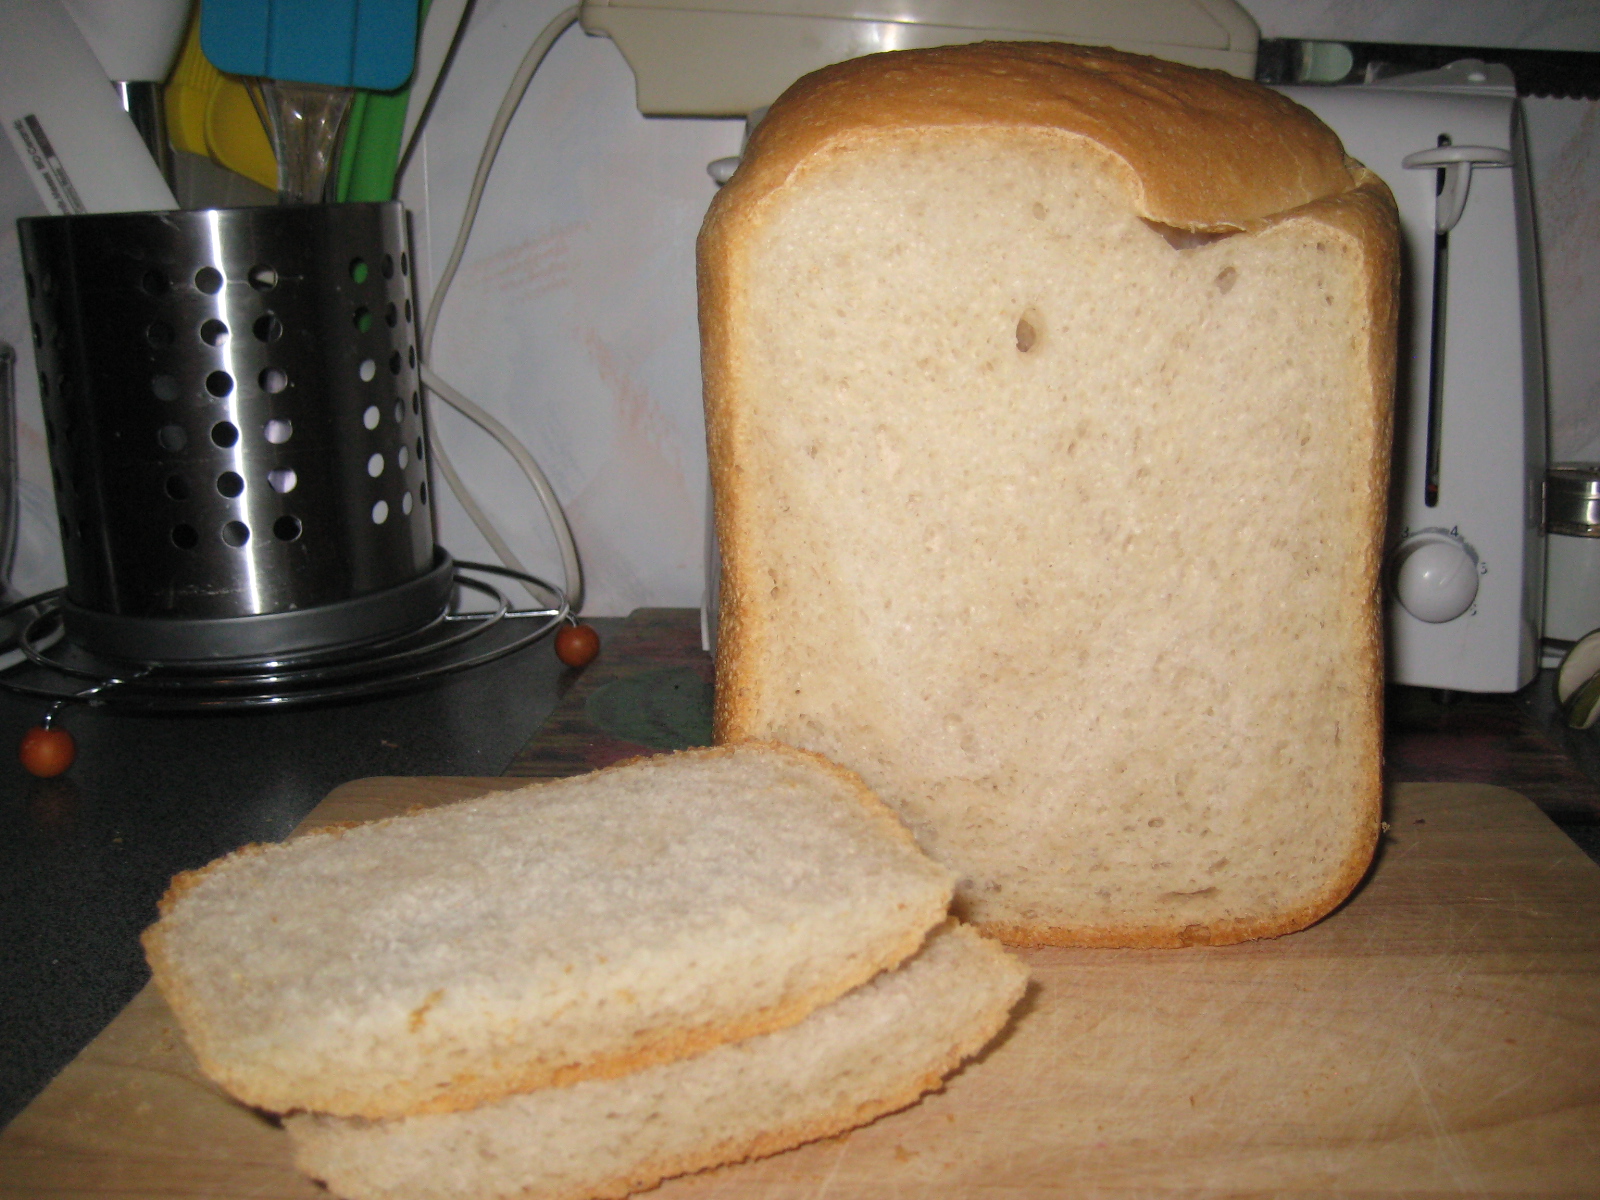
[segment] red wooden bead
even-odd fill
[[[76,749],[74,738],[67,730],[40,725],[29,729],[20,742],[19,755],[21,763],[28,772],[38,777],[47,778],[58,776],[68,770],[75,759]]]
[[[600,639],[594,628],[585,624],[565,625],[557,634],[555,640],[555,651],[561,662],[570,667],[576,668],[585,666],[598,655],[600,648]]]

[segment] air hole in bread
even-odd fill
[[[1231,291],[1237,279],[1238,271],[1232,266],[1227,266],[1215,278],[1215,285],[1221,293],[1226,294]]]
[[[1183,229],[1145,218],[1141,218],[1150,229],[1159,234],[1176,250],[1183,251],[1206,246],[1236,234],[1239,230],[1225,229],[1212,231]]]

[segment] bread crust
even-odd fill
[[[196,870],[179,873],[158,905],[163,919],[146,929],[140,938],[156,982],[189,1041],[203,1072],[245,1103],[273,1112],[308,1110],[373,1119],[459,1111],[523,1091],[627,1074],[645,1067],[695,1055],[722,1044],[787,1028],[824,1004],[910,957],[924,943],[929,923],[941,919],[944,913],[908,913],[905,931],[872,958],[863,957],[820,988],[794,995],[783,1003],[748,1011],[739,1019],[712,1025],[658,1029],[644,1044],[634,1044],[622,1052],[578,1062],[561,1062],[542,1057],[527,1061],[478,1061],[463,1069],[443,1088],[422,1083],[354,1084],[325,1074],[320,1079],[284,1078],[255,1064],[241,1064],[217,1051],[208,1014],[174,960],[168,918],[198,887],[239,861],[274,853],[280,847],[253,843]],[[894,812],[853,772],[812,752],[773,742],[691,749],[655,758],[714,760],[757,750],[805,764],[840,784],[881,836],[921,855],[915,840]],[[324,826],[302,836],[319,838],[340,837],[355,825]],[[407,814],[365,824],[379,826],[413,819]],[[568,781],[554,780],[529,785],[530,792]],[[425,1023],[414,1014],[410,1032],[419,1033]],[[630,765],[619,762],[602,770],[613,773]]]
[[[713,202],[707,229],[735,213],[747,213],[811,157],[887,131],[955,127],[1040,128],[1075,134],[1104,147],[1127,164],[1136,208],[1150,219],[1186,229],[1236,228],[1350,190],[1355,184],[1339,138],[1312,113],[1277,93],[1227,74],[1118,51],[1053,43],[989,42],[972,45],[875,54],[835,64],[803,77],[774,104],[755,131],[739,169]]]
[[[1077,927],[978,922],[984,931],[1016,945],[1145,946],[1224,944],[1298,931],[1333,910],[1359,882],[1371,861],[1381,819],[1383,645],[1379,570],[1387,503],[1397,329],[1398,223],[1392,198],[1378,176],[1345,156],[1337,137],[1312,114],[1267,89],[1223,75],[1113,51],[1050,45],[990,44],[876,55],[826,68],[794,85],[757,129],[740,169],[715,200],[699,238],[700,302],[708,441],[717,528],[723,554],[715,723],[718,742],[761,735],[771,686],[760,667],[772,629],[763,590],[771,586],[753,552],[754,538],[739,449],[747,440],[745,366],[737,334],[748,309],[741,258],[770,201],[819,162],[867,149],[873,141],[927,128],[1034,129],[1093,145],[1110,156],[1136,212],[1148,220],[1182,229],[1259,231],[1282,224],[1304,224],[1346,242],[1358,255],[1367,310],[1363,356],[1371,391],[1352,402],[1353,436],[1372,448],[1360,483],[1366,551],[1356,570],[1365,583],[1355,611],[1340,614],[1367,682],[1344,732],[1362,766],[1348,853],[1309,899],[1280,912],[1183,927]]]
[[[539,1200],[613,1200],[654,1187],[665,1179],[772,1155],[812,1141],[833,1136],[914,1104],[927,1094],[942,1089],[947,1078],[998,1036],[1028,987],[1027,968],[992,942],[950,920],[930,934],[928,939],[958,937],[967,945],[971,971],[982,969],[990,982],[991,993],[965,1017],[955,1036],[933,1048],[937,1053],[921,1059],[869,1096],[843,1079],[837,1087],[817,1091],[831,1101],[825,1110],[790,1114],[787,1120],[758,1130],[716,1130],[713,1136],[688,1149],[656,1154],[620,1168],[617,1164],[587,1180],[560,1187],[531,1182],[515,1194]],[[288,1123],[295,1146],[296,1165],[339,1193],[375,1199],[410,1194],[405,1187],[365,1180],[349,1164],[316,1145],[313,1118],[295,1117]],[[626,1136],[620,1136],[615,1145],[626,1155]],[[506,1192],[482,1192],[484,1196],[513,1194]]]
[[[1398,258],[1396,229],[1384,230],[1372,202],[1358,201],[1345,217],[1307,207],[1334,197],[1387,190],[1378,178],[1346,157],[1337,136],[1312,113],[1277,93],[1221,72],[1187,67],[1140,55],[1054,43],[989,43],[875,54],[828,66],[801,79],[776,102],[755,131],[738,170],[713,200],[697,244],[703,382],[715,526],[723,553],[713,733],[718,743],[757,737],[763,680],[748,666],[769,633],[759,598],[764,582],[745,551],[751,540],[737,447],[747,438],[744,412],[738,401],[743,364],[735,332],[746,322],[739,255],[768,200],[817,161],[862,149],[875,139],[925,128],[1033,128],[1092,143],[1115,158],[1136,211],[1149,220],[1187,230],[1256,230],[1295,210],[1357,233],[1375,254],[1373,277],[1394,278]],[[1382,302],[1393,320],[1393,295]]]

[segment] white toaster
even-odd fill
[[[1538,670],[1544,581],[1543,486],[1546,450],[1542,332],[1531,197],[1514,82],[1506,69],[1469,60],[1438,70],[1353,86],[1280,88],[1337,131],[1348,151],[1387,181],[1398,203],[1403,239],[1401,326],[1391,513],[1385,564],[1389,682],[1472,692],[1512,692],[1529,683]]]

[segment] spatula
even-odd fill
[[[413,69],[418,21],[418,0],[203,0],[201,12],[201,41],[206,56],[220,71],[290,82],[385,91],[397,89],[407,81]]]
[[[337,157],[340,136],[355,88],[389,91],[401,87],[413,70],[418,12],[416,0],[202,0],[201,42],[207,58],[220,70],[249,77],[252,96],[273,141],[278,163],[280,200],[311,204],[324,199],[328,171]]]

